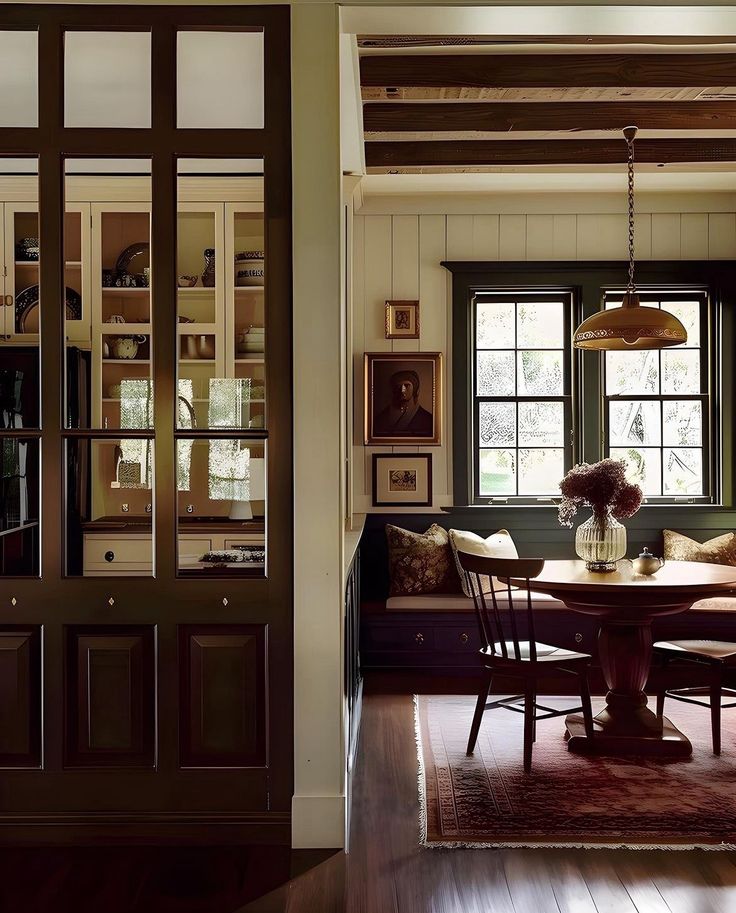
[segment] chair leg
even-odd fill
[[[588,671],[587,669],[579,675],[580,693],[586,738],[592,741],[594,737],[594,729],[591,700],[588,677]]]
[[[665,700],[667,693],[666,674],[669,663],[667,658],[663,656],[661,669],[662,673],[662,683],[657,693],[656,704],[656,716],[660,719],[663,717]]]
[[[721,754],[721,702],[722,668],[719,664],[713,668],[710,689],[710,702],[713,752],[716,756]]]
[[[531,773],[532,761],[534,719],[534,682],[530,679],[525,682],[524,728],[524,770],[526,774]]]
[[[473,753],[476,743],[486,703],[491,687],[492,677],[490,673],[487,673],[479,691],[475,710],[472,722],[466,753],[469,757]]]
[[[537,693],[536,682],[535,680],[532,700],[532,715],[533,719],[532,726],[532,742],[536,743],[537,727],[536,709]]]

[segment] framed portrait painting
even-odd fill
[[[391,353],[365,353],[365,444],[400,445],[404,444],[437,445],[441,443],[442,353],[425,353],[391,352]]]
[[[425,507],[432,505],[432,457],[431,453],[405,454],[373,454],[372,491],[372,506],[377,507]]]

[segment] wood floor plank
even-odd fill
[[[608,852],[604,850],[579,851],[579,865],[589,891],[594,901],[598,913],[640,913],[631,899],[625,887],[619,879],[613,862]],[[610,851],[614,853],[619,851]]]
[[[561,850],[551,850],[545,852],[545,860],[555,897],[561,913],[597,913],[596,907],[579,866],[576,856]]]
[[[708,886],[698,867],[696,852],[690,853],[677,851],[660,855],[653,870],[653,881],[673,913],[720,913],[709,895]]]
[[[516,913],[556,913],[560,910],[542,854],[536,850],[503,850],[503,863],[510,893]]]
[[[660,893],[652,878],[652,870],[656,865],[660,853],[630,852],[615,851],[615,857],[612,861],[617,875],[627,891],[639,913],[672,913],[671,909]]]

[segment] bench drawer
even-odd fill
[[[471,624],[463,626],[443,626],[435,628],[435,649],[440,652],[463,653],[476,653],[480,648],[480,636],[476,625]]]
[[[370,651],[399,651],[419,653],[432,652],[434,648],[434,630],[429,626],[419,624],[411,626],[399,625],[394,626],[382,625],[372,625],[364,631],[363,648]]]

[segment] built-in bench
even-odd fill
[[[383,524],[370,517],[361,542],[361,617],[360,656],[362,669],[398,672],[429,671],[439,674],[477,674],[479,667],[477,654],[480,644],[473,600],[461,594],[447,594],[412,596],[389,596],[388,559]],[[690,611],[656,619],[653,626],[654,639],[707,638],[736,641],[736,595],[699,601]],[[557,599],[543,594],[534,594],[532,602],[535,612],[535,631],[537,640],[589,653],[595,657],[597,652],[598,619],[572,611]],[[604,690],[603,678],[596,669],[593,676],[593,688],[600,693]],[[557,679],[546,684],[551,689],[564,691],[566,680]],[[520,613],[520,637],[526,634],[525,614]],[[429,526],[414,522],[412,528],[423,529]],[[656,687],[656,670],[652,671],[652,684]],[[564,554],[553,557],[573,557]]]

